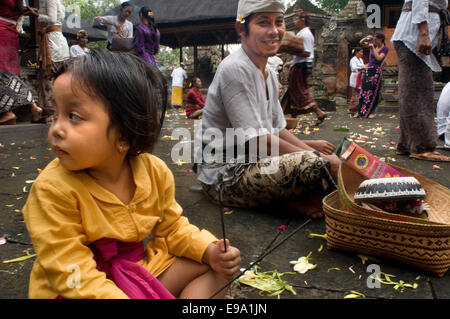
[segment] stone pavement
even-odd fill
[[[355,253],[327,250],[325,238],[308,238],[308,233],[325,234],[325,222],[323,218],[311,222],[263,260],[259,265],[259,271],[293,272],[290,262],[312,252],[310,261],[318,266],[304,274],[286,274],[282,278],[295,288],[296,296],[286,290],[279,297],[260,296],[257,290],[243,285],[234,285],[232,291],[234,298],[299,298],[317,299],[322,298],[341,299],[353,290],[363,294],[368,298],[385,299],[450,299],[450,271],[441,279],[397,262],[378,257],[363,264],[362,259]],[[26,201],[27,193],[38,173],[53,157],[46,140],[48,125],[23,123],[10,127],[0,127],[0,142],[5,146],[0,151],[0,237],[7,235],[7,242],[0,245],[0,298],[12,299],[27,298],[28,278],[34,258],[18,262],[2,263],[4,261],[34,253],[20,210]],[[398,165],[419,173],[450,188],[449,172],[450,163],[438,163],[440,170],[432,169],[436,163],[415,160],[395,155],[395,142],[398,136],[398,116],[394,113],[379,113],[374,120],[350,119],[344,108],[338,108],[336,112],[330,112],[327,120],[316,130],[310,125],[314,120],[312,114],[302,117],[294,133],[301,139],[326,139],[337,145],[343,137],[353,138],[374,154]],[[187,128],[192,135],[184,139],[180,145],[187,145],[193,151],[193,121],[187,120],[181,110],[169,109],[161,137],[154,153],[165,161],[174,173],[176,186],[176,197],[190,221],[201,228],[206,228],[221,239],[220,208],[210,202],[194,188],[198,185],[191,165],[182,162],[174,163],[171,158],[172,147],[180,141],[171,140],[173,129],[181,127]],[[233,245],[241,250],[244,268],[257,259],[273,240],[278,238],[274,245],[307,219],[282,210],[278,207],[265,207],[260,209],[245,209],[233,208],[224,215],[227,236]],[[395,290],[393,285],[383,285],[379,288],[368,288],[367,264],[377,263],[384,273],[395,275],[392,280],[419,284],[416,289],[408,288]],[[279,225],[287,225],[288,229],[283,232],[278,231]],[[334,131],[345,126],[349,131]]]

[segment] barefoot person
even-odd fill
[[[385,44],[385,36],[381,33],[376,33],[374,36],[370,35],[361,40],[361,45],[366,41],[370,42],[366,44],[370,49],[370,54],[368,66],[363,71],[362,76],[361,91],[359,97],[359,102],[358,113],[353,115],[355,118],[360,117],[364,117],[372,119],[375,118],[374,112],[379,102],[381,88],[382,72],[382,64],[388,53],[388,48]]]
[[[326,167],[330,169],[331,175],[335,176],[340,161],[335,155],[331,155],[335,148],[331,143],[322,140],[302,141],[286,130],[286,122],[278,97],[278,81],[276,75],[267,68],[267,58],[276,54],[278,50],[285,32],[284,7],[281,1],[265,0],[240,0],[238,6],[236,29],[242,40],[242,47],[222,61],[209,88],[203,115],[201,133],[196,134],[197,141],[201,137],[202,149],[202,161],[197,156],[196,161],[200,163],[198,169],[198,178],[206,195],[214,202],[222,201],[223,205],[241,207],[255,207],[279,201],[289,208],[312,217],[323,217],[321,200],[334,184]],[[270,156],[263,156],[264,150],[269,150]],[[259,145],[255,153],[254,143]]]
[[[398,94],[400,123],[400,135],[397,148],[397,155],[408,155],[412,158],[423,160],[449,162],[450,157],[436,152],[437,138],[436,125],[434,121],[435,111],[433,80],[433,72],[440,72],[442,69],[432,51],[439,43],[439,30],[441,23],[445,23],[446,18],[441,22],[439,12],[447,9],[448,0],[432,0],[428,1],[422,0],[405,0],[401,15],[397,23],[395,31],[391,39],[393,43],[398,56],[399,72],[398,78],[399,86]]]

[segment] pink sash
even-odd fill
[[[135,243],[130,243],[120,242],[114,239],[104,238],[95,242],[89,246],[95,255],[94,258],[96,261],[98,270],[106,273],[107,278],[113,281],[126,295],[132,299],[176,299],[147,269],[136,263],[144,258],[143,242]]]

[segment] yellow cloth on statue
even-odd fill
[[[173,86],[172,89],[172,99],[171,101],[172,105],[182,105],[183,103],[183,88],[181,87]]]

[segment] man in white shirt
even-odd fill
[[[268,58],[276,54],[278,50],[285,31],[284,6],[280,0],[240,0],[238,6],[236,29],[242,41],[242,47],[222,61],[209,88],[203,115],[201,131],[196,134],[196,143],[201,143],[201,159],[196,153],[196,162],[200,163],[198,169],[198,179],[201,183],[205,194],[213,201],[229,206],[244,207],[253,207],[266,205],[279,200],[284,207],[311,217],[323,217],[321,201],[325,193],[334,187],[334,183],[326,168],[329,164],[331,173],[335,177],[340,161],[332,152],[336,149],[331,143],[321,140],[301,141],[286,129],[286,122],[278,97],[278,80],[275,74],[268,69],[267,62]]]
[[[440,72],[441,68],[432,51],[438,45],[439,39],[440,20],[439,11],[447,10],[448,0],[406,0],[404,5],[394,33],[391,39],[397,52],[399,68],[398,82],[399,86],[399,95],[400,135],[397,145],[397,155],[408,155],[412,158],[431,161],[449,162],[450,158],[435,151],[437,144],[437,137],[434,116],[435,107],[434,102],[433,72]]]
[[[90,51],[90,49],[86,47],[86,46],[88,42],[88,34],[86,30],[81,30],[77,32],[77,38],[78,44],[71,46],[70,52],[72,58],[76,58],[88,54]]]
[[[183,90],[185,81],[188,79],[188,75],[184,69],[185,65],[181,62],[179,67],[174,69],[171,74],[172,80],[172,98],[171,102],[173,106],[177,107],[181,107],[183,103]]]
[[[310,18],[306,12],[300,10],[296,12],[295,19],[295,26],[299,31],[296,36],[303,39],[304,52],[302,55],[296,56],[289,62],[290,69],[288,87],[288,104],[285,109],[285,113],[291,113],[292,116],[297,116],[298,114],[307,113],[314,111],[317,115],[318,120],[316,124],[320,124],[324,121],[326,114],[319,107],[316,101],[311,97],[308,82],[308,78],[312,71],[312,66],[314,58],[314,36],[308,26]]]

